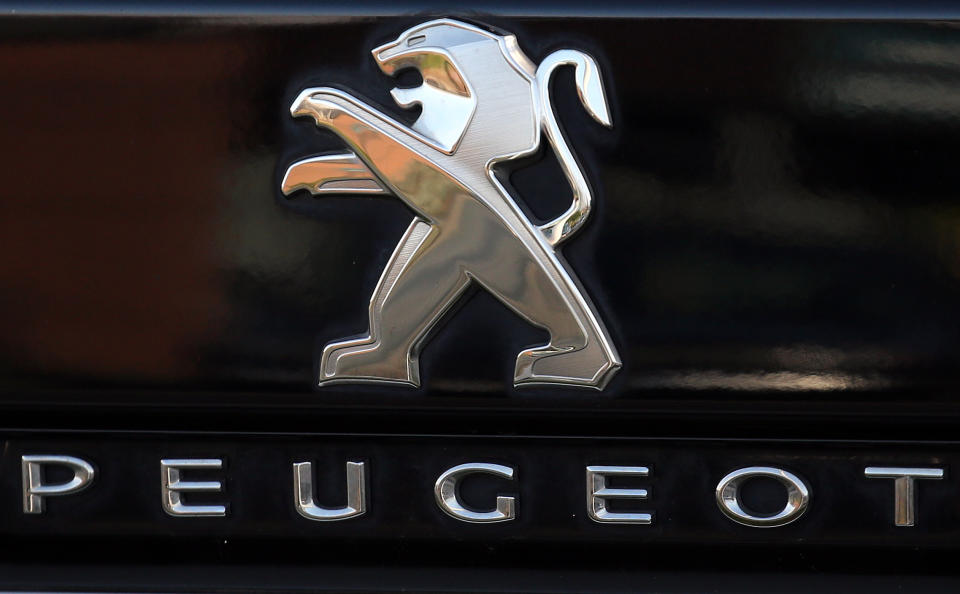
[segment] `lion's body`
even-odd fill
[[[452,151],[447,152],[424,134],[434,123],[410,130],[373,108],[338,90],[323,88],[310,89],[301,94],[300,113],[311,115],[319,125],[336,131],[390,192],[403,200],[417,215],[392,256],[372,297],[370,307],[370,332],[366,337],[328,344],[320,360],[320,382],[389,381],[419,385],[418,351],[427,334],[472,282],[478,283],[529,322],[550,332],[550,344],[522,351],[517,360],[515,383],[560,383],[601,387],[619,366],[618,356],[590,303],[542,233],[528,219],[492,173],[493,164],[535,151],[541,137],[534,77],[523,56],[505,52],[505,38],[443,22],[432,29],[418,28],[405,33],[389,47],[405,47],[412,33],[426,38],[416,45],[417,59],[430,55],[434,43],[448,44],[437,48],[457,71],[435,84],[452,88],[464,81],[477,105]],[[412,61],[407,54],[392,59]]]

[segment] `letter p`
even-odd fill
[[[22,455],[23,511],[27,514],[41,514],[44,510],[44,498],[50,496],[61,496],[78,492],[88,487],[93,481],[95,474],[93,466],[86,461],[76,457],[59,455]],[[61,466],[72,470],[73,476],[68,482],[48,484],[44,482],[44,466]]]

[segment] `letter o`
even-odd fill
[[[771,467],[747,467],[733,471],[720,480],[716,488],[716,501],[722,512],[730,519],[742,525],[753,527],[779,527],[795,521],[805,513],[810,501],[810,492],[803,480],[788,471]],[[767,516],[756,516],[744,510],[740,503],[739,490],[743,483],[756,477],[765,477],[775,479],[785,487],[787,492],[787,501],[782,510],[775,514]]]

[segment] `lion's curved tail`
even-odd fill
[[[572,205],[561,216],[541,226],[541,231],[552,246],[558,245],[569,237],[582,226],[590,212],[592,199],[590,188],[573,153],[570,149],[560,128],[550,98],[550,80],[554,71],[560,66],[571,65],[575,67],[575,78],[578,95],[587,112],[599,123],[607,127],[613,127],[598,66],[592,57],[580,51],[566,49],[555,52],[546,57],[537,69],[536,74],[541,112],[541,125],[556,154],[561,167],[573,191]]]

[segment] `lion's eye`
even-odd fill
[[[410,47],[421,44],[425,41],[426,37],[425,35],[420,35],[413,37],[409,38],[407,42],[407,46]]]

